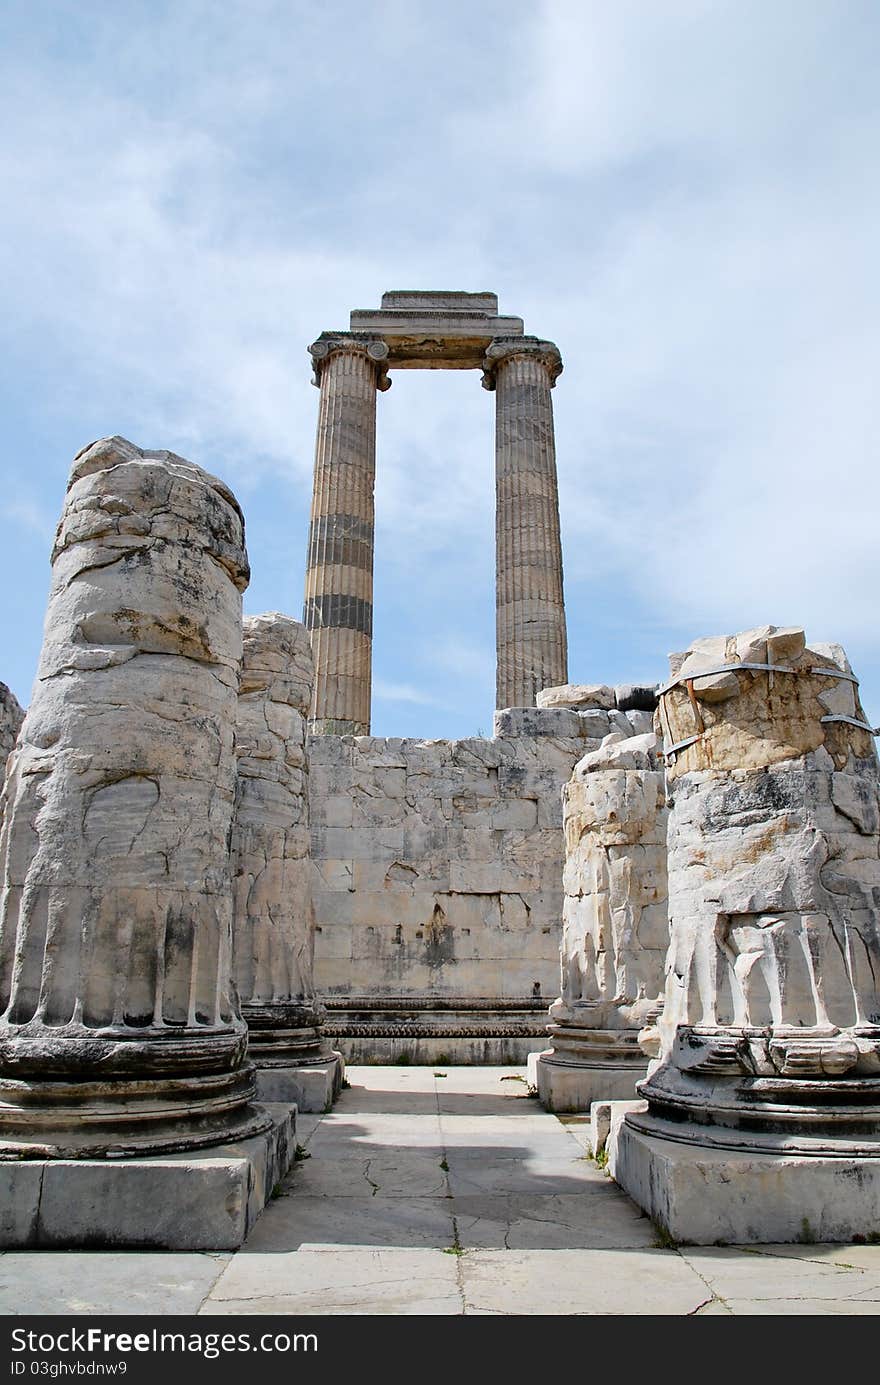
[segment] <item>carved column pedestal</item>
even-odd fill
[[[589,1110],[591,1102],[634,1098],[636,1082],[646,1074],[647,1060],[638,1043],[639,1030],[655,1020],[661,1008],[662,967],[668,936],[666,900],[666,815],[663,773],[658,768],[652,733],[626,740],[619,738],[582,758],[562,793],[566,849],[561,963],[562,995],[550,1008],[552,1048],[529,1057],[530,1079],[546,1109],[560,1112]]]
[[[311,896],[306,727],[313,682],[313,662],[306,628],[285,616],[273,613],[244,619],[243,656],[236,739],[237,783],[232,852],[235,872],[234,973],[249,1036],[248,1055],[257,1068],[257,1092],[263,1100],[295,1103],[303,1111],[325,1111],[338,1093],[344,1073],[342,1056],[332,1050],[323,1033],[324,1010],[315,999],[313,981],[314,919]]]
[[[880,1234],[880,942],[877,901],[880,897],[880,774],[873,742],[843,650],[830,645],[805,648],[802,630],[766,628],[733,638],[697,642],[662,697],[662,711],[670,754],[669,884],[671,937],[660,1057],[640,1089],[649,1111],[627,1117],[616,1144],[615,1177],[675,1238],[696,1243],[849,1239]]]
[[[246,1032],[230,986],[232,899],[228,849],[235,781],[234,732],[241,650],[241,593],[249,579],[240,509],[224,484],[170,453],[147,453],[118,437],[94,444],[76,457],[53,553],[53,573],[42,653],[31,705],[8,767],[0,844],[0,1160],[10,1161],[0,1194],[0,1244],[125,1244],[224,1246],[238,1244],[262,1204],[255,1183],[285,1166],[291,1121],[255,1104],[254,1070],[246,1061]],[[223,1163],[222,1147],[234,1141],[239,1148],[232,1165]],[[141,1156],[186,1155],[170,1164]],[[208,1164],[190,1152],[212,1147]]]

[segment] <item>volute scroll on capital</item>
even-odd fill
[[[491,391],[495,389],[498,367],[520,357],[538,360],[547,370],[549,377],[549,385],[552,389],[563,368],[561,354],[555,343],[531,337],[516,336],[507,338],[495,338],[487,348],[483,361],[483,373],[481,382],[484,388]]]
[[[377,338],[358,337],[347,334],[323,335],[307,348],[313,363],[312,383],[316,386],[320,386],[321,372],[332,354],[342,351],[364,354],[376,366],[376,388],[383,392],[390,388],[391,382],[387,372],[387,364],[389,349],[385,342]]]

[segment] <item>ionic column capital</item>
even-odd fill
[[[388,345],[381,339],[347,333],[323,334],[307,348],[313,363],[313,372],[312,383],[319,387],[323,369],[333,354],[344,352],[364,355],[376,369],[376,388],[381,391],[387,390],[391,384],[387,371]]]
[[[563,368],[561,354],[555,343],[527,336],[495,337],[487,349],[483,361],[482,386],[490,391],[495,389],[497,373],[500,367],[513,360],[525,358],[538,361],[547,371],[551,389]]]

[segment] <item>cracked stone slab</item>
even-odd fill
[[[369,1246],[442,1249],[454,1245],[453,1202],[447,1198],[406,1198],[316,1197],[294,1194],[276,1199],[270,1204],[243,1248],[248,1252],[333,1251]]]
[[[796,1316],[839,1315],[880,1315],[880,1302],[862,1302],[850,1299],[841,1301],[818,1298],[805,1299],[786,1299],[782,1302],[768,1299],[733,1299],[728,1302],[728,1311],[734,1315]]]
[[[754,1254],[739,1249],[718,1247],[702,1250],[682,1249],[681,1256],[705,1281],[716,1295],[728,1303],[743,1299],[776,1304],[775,1312],[788,1311],[790,1304],[805,1300],[844,1303],[873,1301],[880,1311],[880,1263],[865,1269],[851,1268],[853,1262],[843,1263],[790,1256]],[[855,1253],[859,1247],[846,1247],[847,1257]],[[801,1250],[807,1252],[818,1248],[805,1246]]]
[[[582,1158],[530,1157],[527,1152],[520,1157],[490,1158],[487,1151],[470,1153],[464,1156],[460,1151],[450,1148],[447,1152],[450,1189],[454,1197],[482,1193],[495,1193],[502,1189],[509,1193],[538,1195],[583,1193],[594,1188],[603,1188],[606,1182],[603,1174],[592,1162]]]
[[[552,1250],[483,1250],[466,1253],[461,1259],[465,1312],[541,1315],[615,1314],[690,1315],[714,1297],[700,1277],[679,1255],[667,1250],[560,1249]]]
[[[769,1245],[749,1247],[748,1253],[787,1259],[798,1259],[817,1263],[837,1265],[847,1269],[873,1270],[880,1275],[880,1245],[850,1244],[802,1244],[782,1243]]]
[[[243,1251],[231,1262],[201,1309],[201,1314],[298,1314],[459,1315],[463,1309],[458,1283],[458,1257],[435,1249],[373,1249],[338,1250],[334,1255],[304,1250],[290,1254],[253,1254]]]
[[[336,1154],[331,1158],[313,1154],[311,1159],[296,1164],[284,1187],[295,1196],[341,1196],[349,1198],[443,1197],[448,1191],[445,1171],[441,1168],[442,1154],[432,1155],[418,1152],[377,1149],[373,1155]]]
[[[655,1247],[656,1229],[630,1199],[609,1185],[601,1198],[581,1195],[455,1197],[453,1206],[460,1245],[466,1250],[478,1248],[520,1250],[553,1249],[590,1249],[608,1247],[646,1249]]]
[[[0,1315],[34,1314],[41,1315],[76,1314],[139,1315],[195,1314],[231,1256],[223,1253],[101,1252],[11,1252],[0,1255]]]

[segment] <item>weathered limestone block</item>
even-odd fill
[[[497,710],[494,714],[494,737],[499,738],[547,736],[559,739],[576,739],[585,734],[580,717],[575,711],[564,707],[544,708],[533,708],[520,706]],[[607,720],[602,713],[603,725],[607,727]]]
[[[562,794],[566,853],[564,873],[563,935],[561,948],[562,996],[550,1007],[552,1048],[531,1058],[532,1080],[544,1105],[553,1110],[588,1110],[593,1100],[633,1097],[637,1080],[646,1074],[646,1059],[636,1041],[641,1028],[655,1020],[662,1004],[663,962],[668,939],[666,895],[666,809],[663,772],[658,768],[654,734],[626,739],[610,736],[600,749],[581,758]]]
[[[24,712],[11,690],[4,684],[0,682],[0,789],[4,781],[7,758],[11,753],[24,720]]]
[[[537,694],[536,707],[544,708],[596,709],[610,711],[616,707],[614,688],[604,685],[585,685],[567,684],[561,686],[546,688]]]
[[[332,1036],[349,1061],[405,1055],[411,1061],[523,1061],[544,1032],[547,999],[555,993],[562,903],[563,840],[560,799],[562,786],[591,740],[519,735],[495,740],[427,741],[354,737],[311,737],[309,787],[316,932],[316,986],[328,1008]],[[411,1022],[416,1001],[421,1016],[416,1033]],[[531,709],[532,716],[557,716]]]
[[[264,1100],[290,1100],[304,1110],[324,1110],[340,1088],[343,1062],[322,1036],[324,1012],[315,999],[313,979],[314,913],[312,906],[306,732],[312,694],[313,660],[306,627],[283,615],[274,613],[244,618],[242,666],[236,732],[237,778],[232,846],[234,888],[233,972],[249,1034],[249,1056],[257,1068],[258,1093]]]
[[[695,1241],[797,1239],[808,1225],[818,1240],[880,1232],[880,931],[880,766],[844,653],[806,646],[802,629],[769,627],[693,646],[661,699],[670,762],[669,883],[671,936],[659,1059],[640,1090],[650,1104],[646,1115],[628,1117],[619,1135],[618,1178],[676,1237]],[[738,691],[719,700],[717,679],[724,664]],[[856,1181],[865,1195],[858,1222],[846,1188]],[[707,1195],[695,1200],[688,1191],[695,1177],[705,1177]]]
[[[255,1076],[245,1060],[246,1032],[229,985],[232,901],[228,848],[235,779],[233,740],[241,650],[241,593],[249,580],[241,511],[224,484],[170,452],[144,452],[120,437],[88,446],[75,460],[53,551],[52,584],[33,699],[7,769],[0,859],[0,1158],[77,1158],[188,1149],[267,1131],[272,1119],[252,1103]]]

